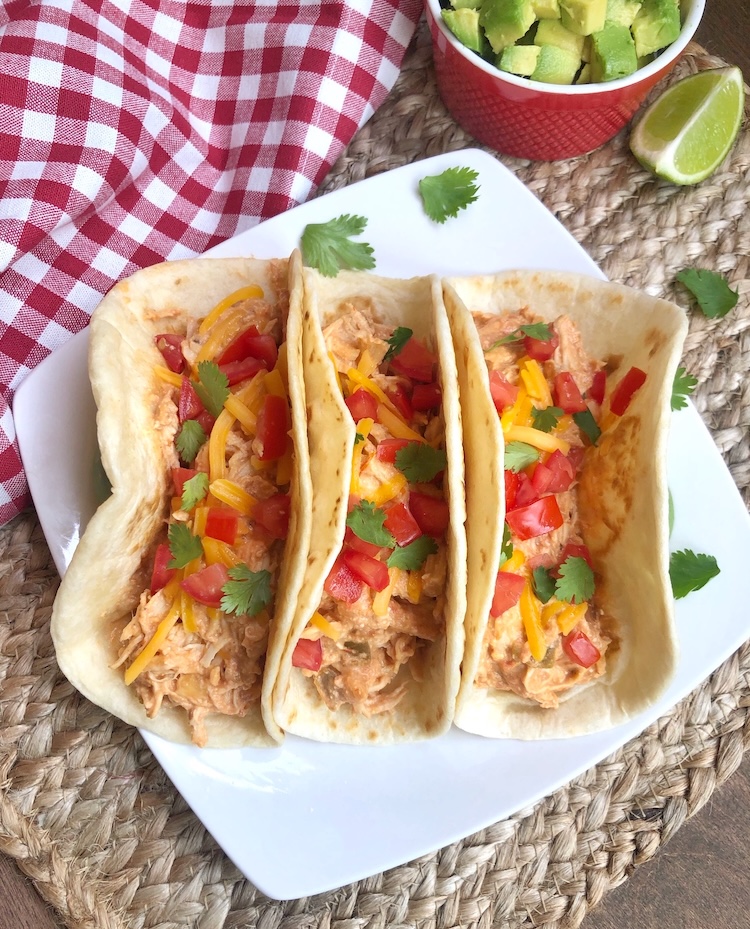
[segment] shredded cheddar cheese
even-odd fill
[[[527,638],[532,656],[535,660],[540,661],[545,657],[547,647],[541,622],[541,603],[532,591],[531,584],[527,581],[523,589],[520,600],[520,610]]]
[[[180,389],[182,382],[182,376],[161,365],[157,365],[154,370],[158,378],[169,385]]]
[[[567,454],[570,449],[569,443],[558,437],[534,428],[522,426],[512,425],[505,431],[505,437],[508,442],[517,441],[526,443],[542,451],[551,452],[559,449],[563,454]]]
[[[226,478],[221,478],[211,482],[209,486],[210,493],[219,501],[228,505],[246,516],[250,516],[257,502],[256,498],[248,493],[236,483]]]
[[[237,290],[231,293],[217,304],[202,321],[199,327],[199,334],[203,335],[211,328],[228,309],[236,304],[251,298],[263,298],[264,293],[261,287],[257,285],[248,285]]]
[[[401,574],[401,569],[394,567],[389,567],[389,584],[381,591],[377,592],[372,602],[373,615],[383,617],[387,615],[390,602],[395,588]]]
[[[176,623],[180,619],[181,599],[177,580],[174,580],[164,588],[164,593],[173,600],[165,616],[160,622],[151,638],[124,673],[124,679],[126,686],[132,684],[153,659],[165,641],[169,633]]]
[[[315,611],[309,622],[327,636],[336,642],[340,636],[341,632],[340,628],[329,621],[319,612]]]
[[[236,419],[229,410],[224,408],[216,420],[209,436],[209,474],[211,482],[224,477],[226,470],[226,445],[228,436]]]
[[[585,601],[579,604],[569,604],[557,615],[556,620],[561,633],[566,636],[584,618],[589,604]]]

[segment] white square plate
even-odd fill
[[[431,852],[492,823],[549,794],[626,742],[691,691],[750,636],[750,621],[742,593],[750,544],[750,518],[728,471],[693,405],[673,415],[668,476],[676,511],[672,546],[710,553],[717,558],[722,573],[700,591],[677,603],[676,615],[681,651],[678,671],[668,691],[650,711],[611,731],[573,739],[532,743],[478,738],[454,729],[437,740],[393,747],[357,747],[321,744],[290,737],[280,749],[212,751],[174,745],[146,733],[144,737],[180,793],[240,870],[264,893],[278,899],[298,898],[341,886]],[[561,225],[513,175],[492,157],[474,149],[418,162],[321,197],[266,222],[212,250],[211,255],[272,257],[290,254],[306,225],[353,212],[369,220],[362,239],[374,246],[378,273],[397,277],[436,272],[451,276],[518,268],[569,270],[603,277],[600,271]],[[19,444],[38,515],[58,570],[63,573],[97,501],[95,411],[87,376],[87,334],[84,329],[28,376],[16,394],[14,409]],[[480,198],[457,217],[440,226],[426,218],[418,193],[418,180],[457,165],[477,169]]]

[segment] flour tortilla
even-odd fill
[[[445,302],[456,346],[466,460],[468,556],[468,594],[465,653],[455,722],[460,728],[486,736],[531,739],[567,737],[614,727],[651,706],[669,684],[676,668],[677,648],[668,565],[668,493],[666,472],[671,390],[687,327],[686,317],[678,306],[619,285],[569,273],[517,271],[482,277],[447,279],[444,283]],[[585,538],[599,576],[598,587],[605,609],[618,621],[619,649],[607,653],[606,674],[583,687],[570,690],[557,709],[545,709],[510,692],[482,689],[475,685],[501,551],[504,518],[503,435],[489,389],[487,368],[471,312],[500,313],[524,308],[548,321],[564,313],[579,326],[585,348],[592,357],[619,362],[609,382],[614,384],[633,364],[647,372],[648,378],[615,428],[604,433],[596,448],[588,451],[579,486]]]
[[[95,513],[83,535],[63,580],[53,607],[51,630],[60,669],[84,696],[126,722],[175,742],[191,743],[185,711],[164,705],[153,720],[148,718],[133,688],[125,686],[122,668],[111,668],[118,651],[113,625],[133,612],[148,581],[153,542],[167,518],[172,480],[154,423],[159,386],[153,369],[164,362],[153,340],[159,332],[184,332],[188,316],[202,318],[224,297],[245,285],[260,284],[267,300],[285,300],[289,291],[287,330],[289,375],[295,455],[290,530],[278,584],[260,705],[244,718],[215,715],[207,718],[208,747],[275,745],[283,736],[270,715],[270,695],[291,613],[303,572],[309,527],[310,491],[304,423],[304,397],[300,366],[301,261],[296,253],[289,262],[273,263],[254,259],[194,259],[162,263],[141,271],[112,288],[91,319],[89,370],[97,411],[97,427],[102,463],[112,485],[112,494]]]
[[[341,272],[332,280],[313,270],[304,269],[303,346],[310,462],[313,485],[312,529],[306,574],[277,680],[273,701],[273,715],[281,729],[312,739],[335,742],[384,744],[434,737],[446,731],[451,724],[459,682],[459,665],[463,647],[466,555],[464,527],[463,464],[455,362],[439,280],[431,276],[398,281],[358,272]],[[452,521],[447,535],[448,577],[445,611],[445,636],[431,645],[423,683],[410,681],[408,692],[393,711],[365,718],[346,706],[334,712],[325,705],[310,679],[291,664],[295,644],[321,600],[324,582],[343,543],[356,427],[341,395],[321,330],[337,315],[338,306],[354,298],[360,310],[362,298],[369,301],[375,318],[390,325],[408,327],[438,353],[448,459],[445,484]]]

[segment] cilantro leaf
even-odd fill
[[[584,411],[573,413],[573,419],[576,424],[587,436],[594,446],[601,435],[601,430],[590,410],[586,409]]]
[[[214,418],[218,417],[222,410],[225,401],[230,393],[227,376],[219,368],[215,362],[205,360],[198,363],[199,380],[192,382],[194,388],[203,405]]]
[[[176,447],[182,460],[187,463],[192,463],[197,455],[200,449],[207,440],[207,436],[201,424],[196,420],[191,419],[184,421],[176,440]]]
[[[560,418],[564,415],[564,411],[560,408],[555,406],[549,406],[543,409],[538,409],[532,406],[533,427],[545,433],[551,432],[556,426]]]
[[[697,379],[688,373],[684,367],[678,367],[674,377],[671,400],[671,410],[677,410],[687,407],[687,402],[686,397],[690,395],[694,390],[698,383]]]
[[[546,323],[534,323],[521,326],[509,334],[493,343],[486,351],[489,351],[502,345],[514,343],[522,339],[527,336],[540,341],[551,341],[553,334],[550,325]]]
[[[346,525],[362,540],[384,547],[392,547],[396,544],[393,536],[384,528],[385,512],[377,507],[370,501],[363,499],[349,513],[346,520]]]
[[[188,563],[201,555],[203,550],[200,538],[192,533],[188,525],[184,523],[173,523],[168,530],[169,547],[172,558],[168,563],[167,568],[184,568]]]
[[[590,599],[595,591],[594,573],[586,560],[580,557],[570,556],[559,566],[559,577],[556,583],[556,594],[558,599],[573,603],[580,603]]]
[[[547,603],[556,593],[556,582],[548,569],[541,566],[533,569],[532,576],[533,589],[538,599],[543,603]]]
[[[711,270],[687,268],[677,273],[676,278],[693,294],[705,316],[712,319],[724,317],[738,303],[738,292],[731,290],[725,276]]]
[[[437,449],[425,443],[413,441],[395,453],[395,467],[412,483],[428,483],[446,468],[447,462],[446,452],[441,449]]]
[[[504,522],[503,535],[501,546],[501,558],[499,566],[501,566],[512,557],[514,548],[512,543],[511,532],[510,528],[507,522]]]
[[[208,491],[209,482],[208,475],[204,472],[199,472],[184,483],[180,506],[182,510],[188,511],[194,507],[199,502],[204,499]]]
[[[426,176],[419,181],[419,190],[425,212],[434,221],[441,224],[449,217],[456,217],[460,209],[464,209],[477,199],[479,188],[475,183],[478,177],[478,172],[467,167],[452,167],[435,176]]]
[[[516,473],[539,459],[540,455],[540,451],[527,443],[516,441],[512,441],[506,445],[504,456],[504,468]]]
[[[223,595],[220,605],[222,610],[226,613],[255,616],[271,602],[272,597],[270,572],[264,569],[256,572],[251,570],[246,564],[239,564],[232,567],[227,570],[231,579],[222,586]]]
[[[363,233],[368,219],[359,215],[344,214],[325,223],[308,224],[301,235],[301,247],[305,264],[318,269],[324,276],[335,277],[342,268],[365,270],[375,267],[372,248],[368,243],[351,241],[351,237]]]
[[[382,359],[386,362],[400,353],[413,334],[413,330],[407,327],[397,327],[393,332],[390,338],[387,340],[389,347]]]
[[[405,570],[417,570],[422,567],[428,555],[436,553],[438,549],[435,539],[427,535],[423,535],[405,546],[395,548],[387,560],[387,565]]]
[[[718,575],[720,571],[718,564],[714,556],[701,553],[695,553],[688,549],[674,552],[670,555],[669,573],[674,597],[678,599],[685,597],[689,593],[700,589],[707,584],[709,580]]]
[[[355,446],[365,441],[365,436],[358,432],[356,432],[355,435]]]

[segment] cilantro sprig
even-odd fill
[[[542,603],[546,603],[556,594],[556,582],[548,568],[540,566],[533,569],[532,574],[532,583],[535,594]]]
[[[695,553],[689,549],[672,552],[670,556],[669,572],[672,589],[675,599],[681,599],[691,592],[699,590],[720,573],[719,567],[715,557],[704,553]]]
[[[383,362],[388,361],[400,353],[413,334],[413,330],[407,327],[399,327],[395,329],[390,337],[387,341],[389,347],[383,357]]]
[[[438,175],[424,177],[419,182],[418,186],[424,209],[429,218],[442,225],[449,217],[456,217],[459,211],[466,208],[478,198],[479,187],[476,183],[479,172],[467,167],[450,167]]]
[[[230,580],[225,583],[222,588],[223,594],[220,605],[222,610],[226,613],[234,613],[241,615],[255,616],[269,604],[272,598],[271,583],[271,574],[268,570],[252,571],[246,564],[238,564],[228,569]]]
[[[711,319],[722,318],[735,307],[738,301],[738,292],[731,289],[725,277],[719,273],[707,269],[687,268],[677,273],[676,279],[686,287],[696,299],[701,310],[706,317]]]
[[[203,550],[200,537],[193,534],[186,523],[172,523],[168,530],[168,540],[170,552],[172,557],[166,566],[170,569],[177,569],[185,567],[188,563],[201,555]]]
[[[349,513],[346,520],[346,524],[361,540],[383,547],[394,547],[395,539],[388,530],[384,528],[385,512],[370,501],[362,499]]]
[[[696,378],[689,374],[684,367],[678,367],[674,378],[671,399],[671,410],[678,410],[687,407],[687,397],[692,394],[698,382]]]
[[[556,427],[559,420],[565,413],[561,408],[554,406],[549,406],[540,410],[533,406],[531,411],[533,420],[533,425],[536,429],[546,433],[550,432]]]
[[[180,506],[182,510],[189,511],[207,495],[209,483],[208,474],[201,471],[184,482]]]
[[[188,464],[193,462],[199,451],[207,439],[206,432],[197,420],[187,420],[183,423],[175,443],[181,459]]]
[[[545,323],[534,323],[532,324],[523,325],[505,336],[491,344],[486,351],[490,351],[500,346],[517,342],[528,336],[540,341],[549,341],[553,338],[553,333],[549,324]]]
[[[575,556],[569,556],[558,568],[559,576],[555,585],[557,599],[573,603],[580,603],[590,599],[594,595],[595,589],[594,573],[586,559]]]
[[[198,381],[192,381],[193,386],[202,404],[215,419],[222,411],[224,403],[230,393],[228,379],[226,375],[215,362],[205,360],[198,363],[198,371],[199,377]]]
[[[501,557],[499,567],[509,560],[512,557],[514,548],[512,541],[511,531],[507,522],[504,522],[503,535],[501,546]]]
[[[435,539],[427,535],[422,535],[412,542],[404,546],[395,548],[387,560],[387,565],[405,570],[417,570],[421,569],[428,556],[437,552],[438,548]]]
[[[522,470],[526,467],[539,459],[540,455],[540,451],[527,443],[519,441],[511,441],[505,446],[504,461],[504,468],[516,473]]]
[[[367,219],[363,216],[348,214],[343,214],[324,223],[307,224],[301,236],[301,247],[305,264],[319,270],[324,276],[335,277],[342,268],[358,270],[367,270],[376,267],[372,246],[365,242],[353,241],[352,237],[362,234],[367,224]]]
[[[601,430],[590,410],[586,410],[572,414],[574,422],[586,435],[589,439],[592,445],[596,444],[601,435]]]
[[[428,483],[446,468],[447,462],[446,452],[441,449],[437,449],[425,443],[413,441],[397,451],[395,458],[395,467],[412,483]]]

